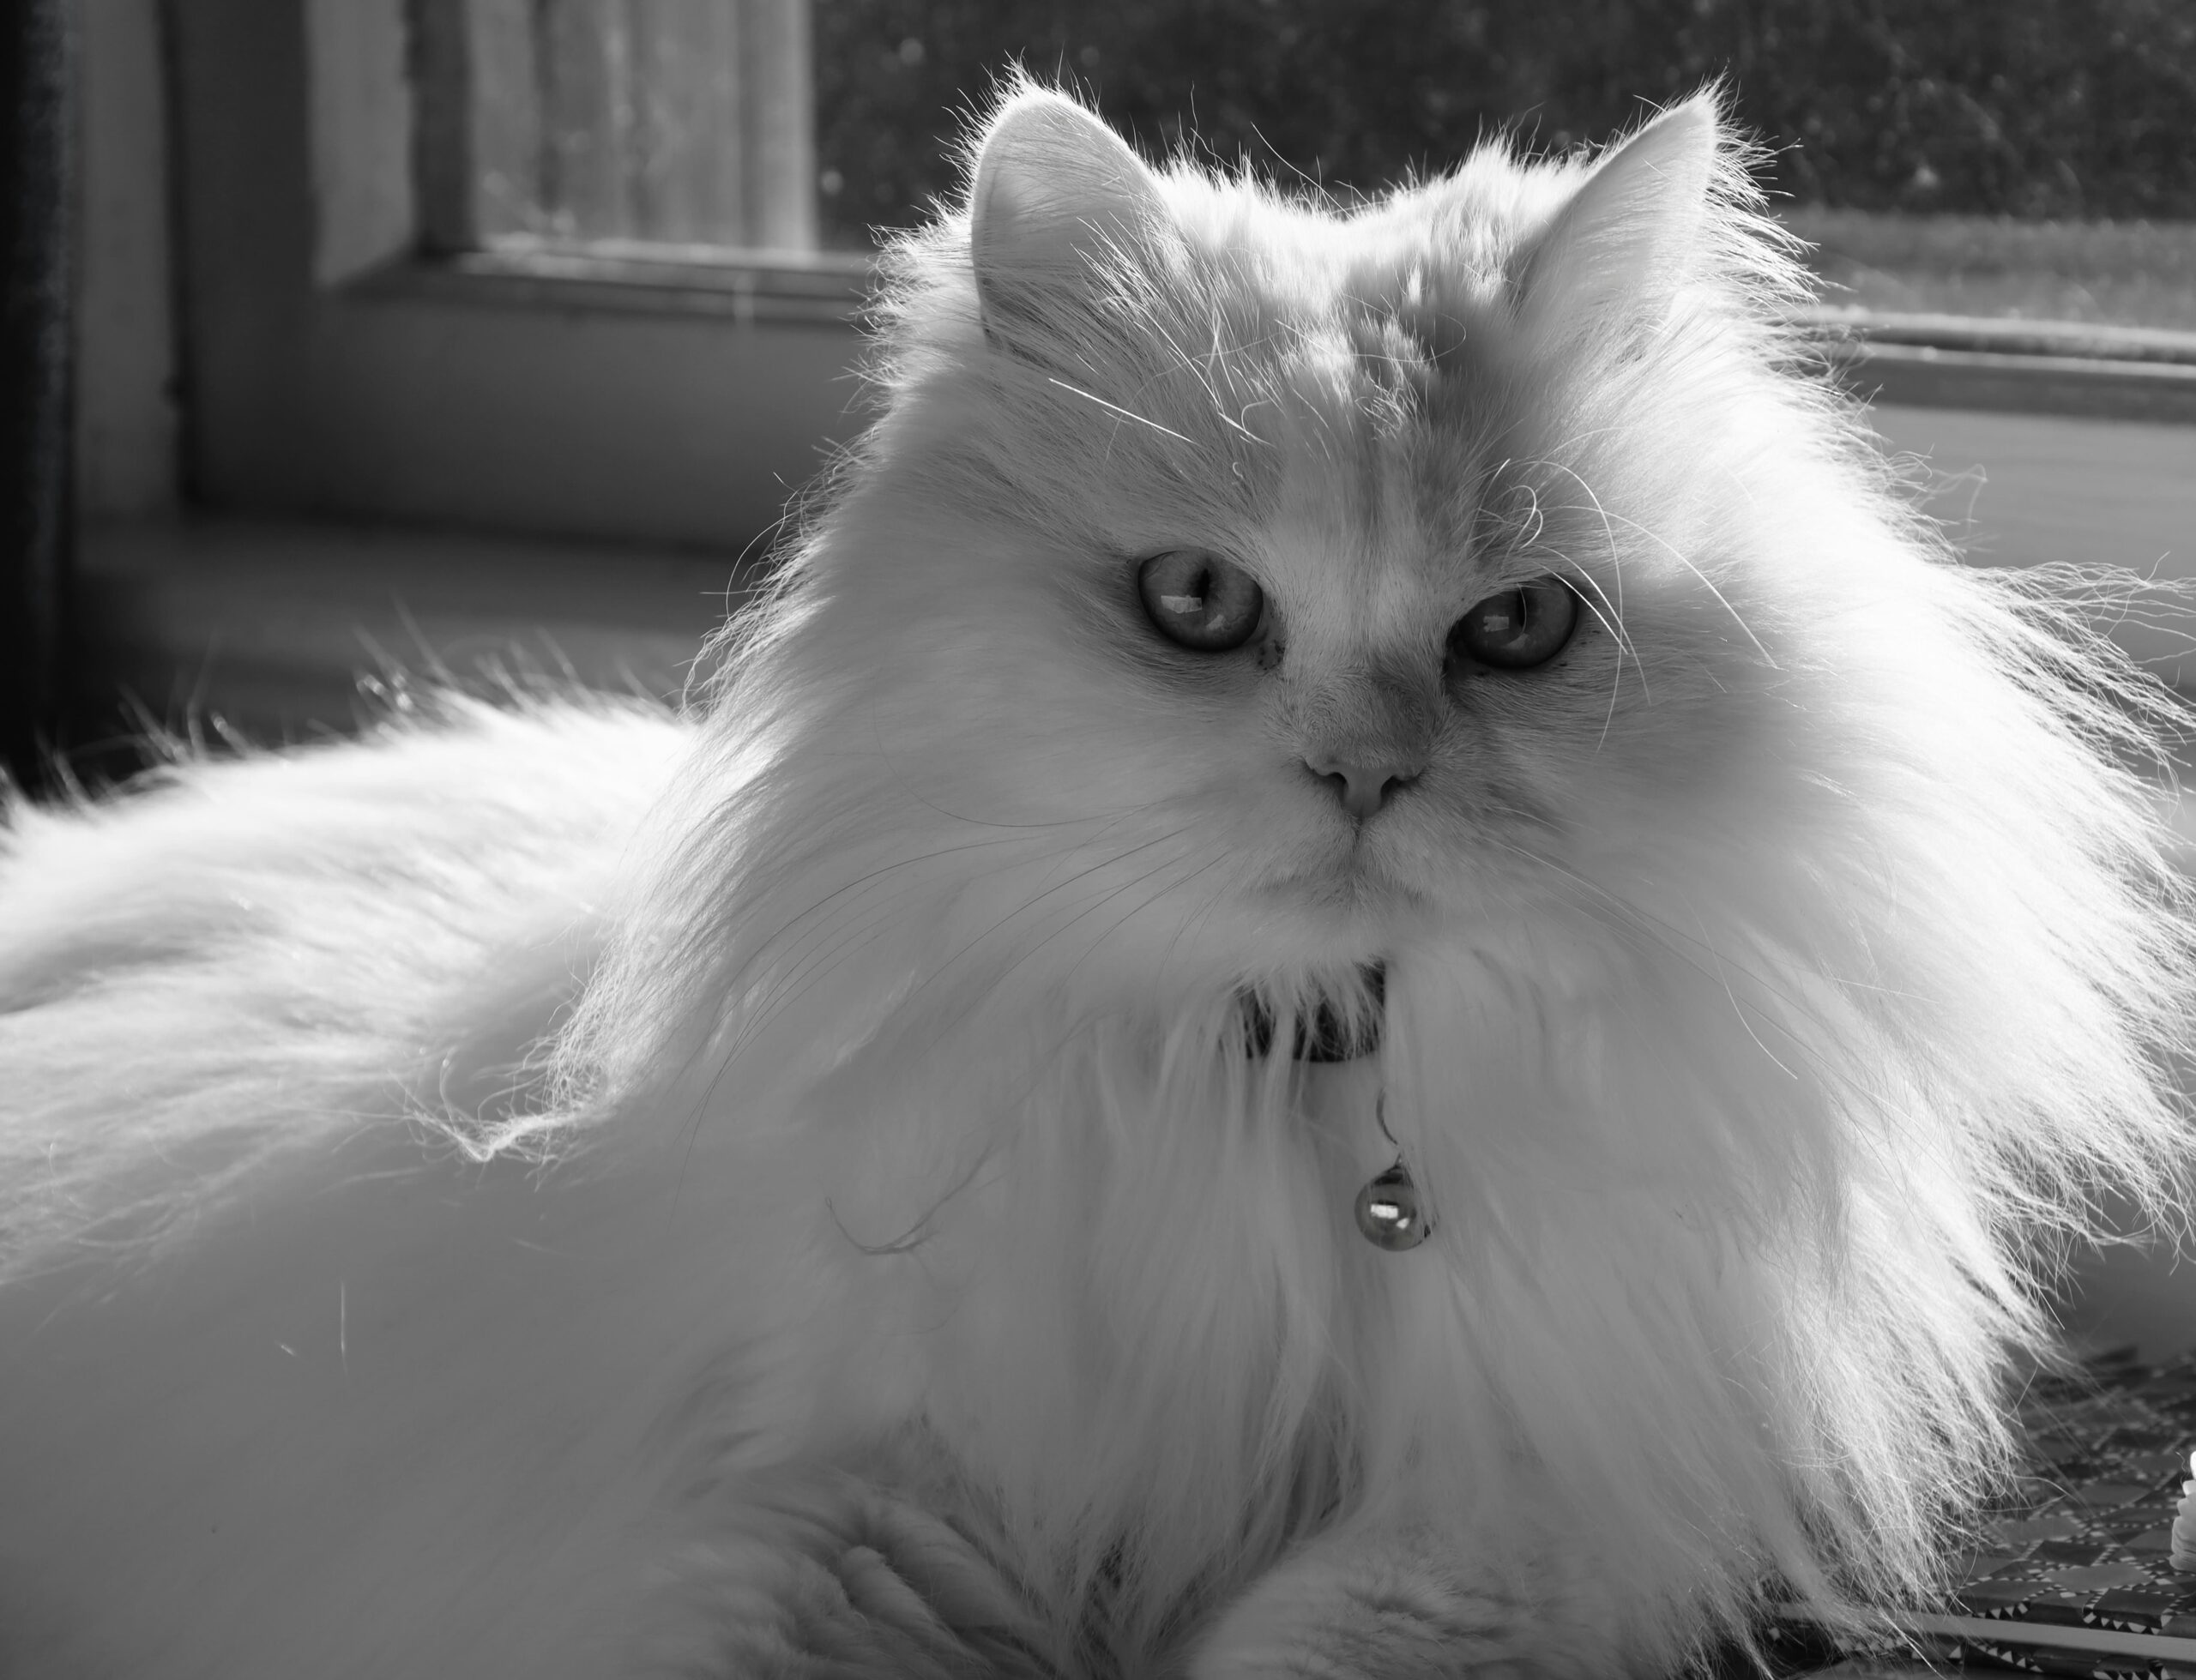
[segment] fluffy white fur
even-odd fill
[[[1772,1590],[1849,1617],[1928,1589],[1948,1533],[2002,1464],[2007,1362],[2048,1342],[2036,1288],[2112,1185],[2174,1205],[2185,1142],[2171,1076],[2192,997],[2192,913],[2138,771],[2170,706],[2036,581],[1954,564],[1775,322],[1800,283],[1704,99],[1593,160],[1523,165],[1503,149],[1346,214],[1182,165],[1155,172],[1065,98],[1025,86],[1001,102],[972,157],[970,203],[893,252],[875,369],[884,406],[759,609],[729,629],[700,715],[457,705],[360,745],[180,768],[144,792],[64,812],[15,807],[0,884],[0,1225],[13,1246],[0,1301],[0,1620],[46,1672],[1341,1675],[1654,1672],[1752,1622]],[[1264,587],[1273,631],[1237,655],[1185,654],[1143,619],[1135,560],[1185,545],[1230,555]],[[1444,673],[1444,636],[1474,601],[1550,573],[1572,582],[1591,622],[1553,665],[1517,675]],[[1242,1054],[1240,996],[1364,1015],[1367,962],[1388,965],[1381,1055],[1329,1068]],[[1375,1091],[1439,1220],[1423,1249],[1378,1253],[1352,1227],[1353,1192],[1392,1154],[1372,1119]],[[1427,772],[1360,827],[1306,762],[1408,734]]]

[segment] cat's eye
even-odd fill
[[[1258,630],[1265,602],[1261,587],[1243,569],[1208,551],[1185,549],[1162,552],[1143,561],[1137,575],[1140,594],[1147,613],[1156,628],[1177,644],[1199,652],[1222,652],[1242,646]]]
[[[1566,584],[1555,578],[1543,578],[1477,602],[1451,629],[1448,641],[1451,652],[1481,665],[1504,670],[1525,670],[1546,663],[1563,649],[1572,635],[1579,617],[1578,598]]]

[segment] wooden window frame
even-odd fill
[[[636,634],[697,638],[803,488],[866,418],[852,370],[869,263],[859,254],[737,260],[436,250],[419,211],[401,0],[83,0],[87,121],[78,388],[81,606],[117,680],[177,720],[202,704],[280,732],[340,710],[367,646],[470,653],[539,629],[591,680],[657,679],[627,659]],[[1811,322],[1893,451],[1922,455],[1940,480],[1933,510],[1989,563],[2069,559],[2196,579],[2196,407],[2176,346],[2127,334],[1823,310]],[[2116,633],[2170,680],[2196,679],[2170,629],[2133,622]],[[311,677],[321,710],[269,711]]]
[[[733,260],[438,249],[421,207],[403,0],[87,0],[94,6],[162,9],[166,36],[183,419],[185,502],[220,512],[408,523],[739,552],[775,524],[788,500],[860,426],[858,316],[870,266],[860,254],[751,253]],[[1894,444],[1917,448],[1980,417],[2066,414],[2170,429],[2196,420],[2196,370],[2172,335],[1822,310],[1811,322],[1849,384],[1875,398]],[[2147,565],[2181,540],[2178,503],[2153,546],[2111,557]],[[2178,461],[2178,432],[2157,432],[2158,459]],[[1976,455],[1952,448],[1955,470]]]
[[[858,317],[868,265],[857,256],[769,252],[722,264],[436,250],[419,188],[404,0],[161,0],[172,121],[183,425],[183,501],[219,513],[389,521],[615,543],[743,551],[777,522],[788,498],[860,425]]]
[[[679,251],[640,247],[621,251],[498,246],[477,228],[470,166],[475,151],[460,68],[470,43],[457,0],[305,0],[317,221],[314,274],[324,286],[362,282],[385,293],[411,292],[513,305],[731,315],[739,320],[851,321],[860,308],[872,265],[864,254],[798,249],[788,244]],[[777,206],[768,219],[793,231],[801,220],[790,206]],[[408,46],[413,29],[423,28],[438,51],[417,54]],[[431,85],[415,86],[413,71],[423,60],[434,68]],[[780,49],[805,65],[805,35]],[[782,167],[809,172],[799,158]],[[791,75],[791,65],[772,64],[775,74]]]

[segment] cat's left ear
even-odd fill
[[[970,198],[971,254],[986,327],[996,334],[1007,318],[1041,312],[1047,298],[1089,284],[1094,264],[1166,220],[1165,208],[1151,172],[1113,131],[1074,100],[1050,89],[1025,85],[999,108],[980,142]]]
[[[1555,340],[1650,328],[1667,319],[1680,289],[1707,253],[1722,129],[1714,96],[1703,93],[1661,114],[1603,156],[1529,252],[1517,286],[1521,320],[1536,335]]]

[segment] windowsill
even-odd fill
[[[605,246],[588,250],[510,248],[402,259],[361,278],[351,289],[365,297],[431,298],[508,308],[721,316],[744,325],[760,321],[847,327],[856,320],[870,288],[874,261],[864,253],[763,251],[732,254],[713,250],[645,246],[623,250]]]
[[[703,638],[739,600],[765,557],[765,544],[700,548],[477,534],[287,517],[222,516],[87,524],[79,538],[77,595],[92,726],[111,731],[114,696],[128,692],[159,722],[219,714],[255,740],[289,739],[321,727],[349,728],[364,713],[357,673],[391,666],[472,678],[492,665],[624,689],[673,695]],[[2073,558],[2170,583],[2196,576],[2196,429],[1884,404],[1870,418],[1889,449],[1919,458],[1936,479],[1927,508],[1980,563],[2019,568]],[[2183,621],[2155,601],[2114,629],[2131,652],[2169,682],[2196,693],[2196,666]]]
[[[2196,424],[2196,334],[2089,324],[1823,308],[1806,312],[1797,324],[1822,344],[1839,378],[1867,397],[1902,406]],[[506,309],[727,317],[743,326],[763,322],[849,328],[857,322],[873,276],[873,259],[860,252],[759,252],[729,255],[710,249],[638,245],[588,250],[516,247],[398,261],[366,275],[347,288],[355,297],[447,300]]]
[[[703,639],[742,599],[752,569],[731,556],[629,545],[580,544],[290,520],[205,517],[172,521],[90,523],[80,531],[75,583],[84,650],[80,738],[136,727],[116,714],[118,702],[142,708],[144,720],[184,732],[219,723],[259,744],[350,731],[377,708],[366,692],[377,673],[475,685],[545,681],[667,698],[678,695]]]
[[[2075,323],[1821,309],[1802,316],[1801,325],[1824,344],[1840,380],[1874,401],[1901,406],[2174,423],[2196,422],[2196,334],[2175,331]]]
[[[1807,328],[1826,339],[1857,338],[1872,346],[1896,345],[1988,353],[2043,356],[2117,363],[2135,362],[2196,365],[2196,332],[2072,322],[1875,310],[1823,305],[1800,317]]]

